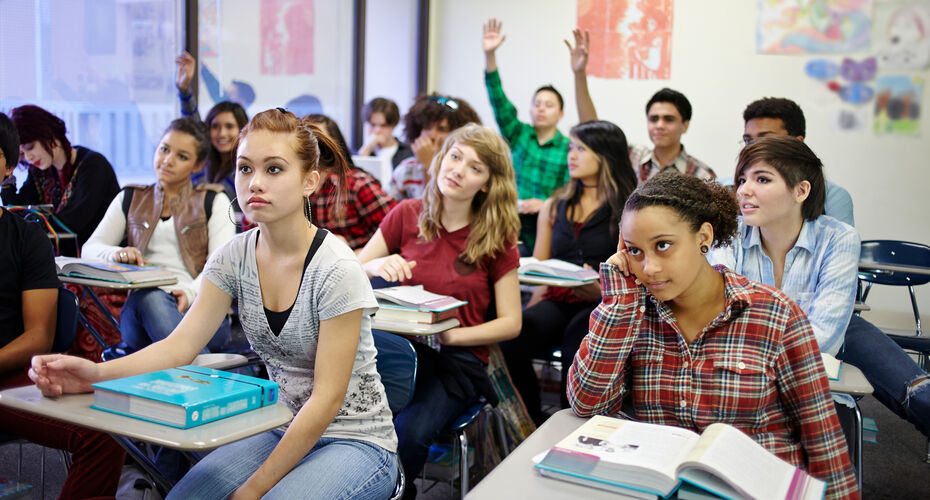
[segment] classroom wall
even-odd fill
[[[805,76],[804,66],[809,56],[760,55],[756,53],[756,2],[748,0],[679,0],[675,2],[670,81],[590,79],[590,89],[601,118],[620,124],[631,143],[648,143],[644,105],[655,91],[667,85],[688,95],[694,109],[689,131],[682,138],[689,152],[709,164],[721,176],[732,175],[743,127],[742,111],[749,102],[764,96],[789,97],[806,111],[808,143],[824,162],[828,178],[844,186],[854,198],[857,228],[863,239],[902,239],[930,244],[930,224],[926,219],[930,176],[926,163],[930,157],[930,120],[926,119],[930,90],[925,90],[922,99],[924,137],[875,137],[868,117],[865,130],[843,132],[833,125],[835,110],[856,108],[844,104],[821,83]],[[570,37],[576,18],[576,2],[562,0],[480,1],[458,2],[432,1],[429,89],[465,98],[476,108],[485,124],[495,127],[483,80],[484,57],[481,47],[481,25],[491,16],[501,18],[507,38],[496,54],[504,88],[526,122],[532,93],[540,84],[553,83],[566,97],[565,117],[560,127],[565,133],[577,120],[568,52],[562,39]],[[876,287],[869,300],[873,310],[864,315],[879,325],[913,328],[909,300],[905,289]],[[930,286],[917,290],[920,308],[930,312]],[[845,55],[858,59],[871,54],[864,52],[831,57],[838,61]],[[930,71],[912,72],[929,83]],[[871,115],[871,102],[858,111],[864,116]]]

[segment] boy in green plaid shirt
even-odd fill
[[[523,243],[522,253],[531,254],[535,237],[536,216],[545,199],[568,180],[567,159],[569,139],[556,128],[563,115],[563,98],[553,86],[540,87],[535,93],[530,111],[532,125],[522,122],[517,117],[517,110],[504,93],[497,67],[495,52],[507,36],[501,34],[501,22],[492,18],[483,27],[483,48],[486,60],[485,81],[495,118],[502,136],[508,141],[516,174],[522,227],[520,236]]]

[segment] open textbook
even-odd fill
[[[637,422],[596,415],[553,447],[535,467],[544,475],[645,499],[670,496],[685,481],[706,491],[725,498],[788,499],[821,499],[825,492],[826,484],[773,455],[740,430],[723,423],[712,424],[701,434],[677,427]]]

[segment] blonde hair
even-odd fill
[[[468,124],[456,130],[449,135],[438,153],[434,156],[429,171],[431,175],[423,193],[423,208],[419,214],[418,225],[420,237],[428,242],[439,234],[441,214],[443,207],[443,198],[437,183],[439,169],[443,159],[452,147],[457,144],[473,148],[478,157],[489,169],[488,190],[476,192],[471,205],[473,218],[470,224],[470,231],[462,257],[467,263],[477,263],[484,256],[495,256],[505,251],[516,242],[520,224],[517,208],[518,197],[510,150],[503,138],[490,128],[475,124]]]

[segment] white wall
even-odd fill
[[[623,128],[631,142],[648,144],[644,105],[654,92],[665,85],[687,94],[694,110],[689,132],[682,139],[689,151],[707,163],[720,175],[731,175],[743,128],[742,111],[749,102],[764,96],[789,97],[803,107],[807,120],[807,142],[825,163],[827,176],[845,187],[854,198],[857,227],[863,239],[903,239],[930,244],[930,224],[926,219],[930,187],[930,143],[924,138],[875,136],[869,128],[855,132],[841,132],[832,127],[833,111],[840,108],[838,97],[804,74],[805,56],[756,55],[755,43],[757,2],[748,0],[679,0],[675,2],[671,68],[672,78],[667,81],[633,81],[590,78],[590,87],[601,118],[611,120]],[[577,120],[568,52],[561,39],[569,37],[576,20],[576,2],[561,0],[513,1],[473,0],[467,2],[433,1],[431,11],[430,89],[466,98],[476,108],[485,124],[495,126],[483,81],[484,60],[481,45],[481,25],[490,15],[502,19],[507,39],[497,53],[504,88],[520,112],[521,118],[528,121],[528,105],[534,88],[552,82],[566,97],[565,117],[560,128],[566,132]],[[878,286],[868,301],[874,310],[865,316],[882,325],[910,328],[913,322],[906,290]],[[930,286],[918,290],[919,304],[925,314],[930,314]],[[925,90],[921,103],[924,117],[930,104],[930,89]],[[930,120],[922,119],[923,135],[930,135]],[[930,82],[930,71],[917,73],[925,79],[925,88]],[[869,53],[857,53],[853,58],[863,58]]]
[[[366,0],[365,65],[365,80],[364,97],[365,103],[376,97],[385,97],[397,102],[402,115],[414,101],[416,84],[417,0]],[[402,122],[395,131],[395,136],[402,137]]]

